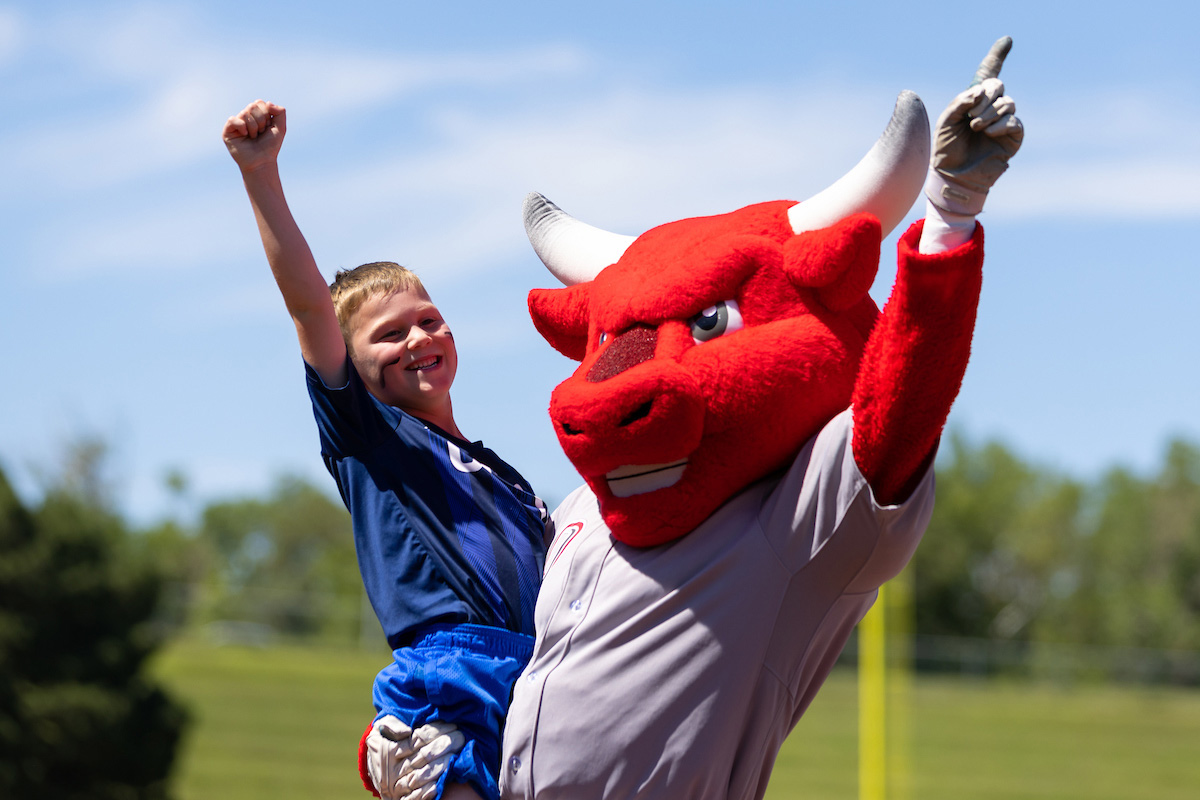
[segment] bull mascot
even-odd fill
[[[939,117],[931,161],[927,113],[916,94],[902,92],[887,130],[865,158],[837,183],[804,203],[766,202],[721,215],[670,222],[634,238],[610,234],[573,219],[539,194],[526,198],[525,222],[534,250],[566,288],[531,291],[528,304],[536,327],[551,345],[581,364],[552,394],[549,411],[561,446],[586,482],[554,511],[555,532],[537,605],[535,654],[516,687],[505,728],[501,788],[505,798],[761,798],[779,747],[805,711],[880,587],[907,564],[930,518],[934,487],[932,464],[940,435],[966,369],[981,284],[983,230],[975,222],[987,193],[1021,143],[1024,131],[997,75],[1012,40],[994,44],[968,88]],[[386,797],[422,796],[455,738],[431,732],[428,744],[394,735],[378,724],[364,737],[363,766]],[[899,239],[897,280],[882,314],[868,294],[879,262],[881,240],[908,212],[924,184],[928,213]]]

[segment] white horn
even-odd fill
[[[899,96],[890,122],[876,143],[857,165],[836,182],[808,200],[789,209],[789,218],[793,231],[797,234],[830,226],[839,220],[858,212],[870,212],[880,220],[885,237],[904,219],[919,196],[926,177],[930,156],[930,134],[928,117],[920,97],[910,91],[904,91]]]
[[[611,233],[576,220],[539,193],[533,192],[525,197],[523,209],[524,223],[528,237],[538,257],[554,276],[567,287],[592,280],[606,267],[616,262],[636,237]]]

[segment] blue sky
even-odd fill
[[[1087,478],[1116,463],[1149,470],[1172,435],[1200,441],[1200,382],[1196,368],[1200,266],[1193,243],[1200,229],[1200,106],[1195,97],[1197,9],[1185,2],[936,4],[712,2],[565,4],[368,2],[351,6],[265,2],[0,3],[0,262],[6,291],[0,297],[0,464],[29,497],[71,439],[95,434],[111,442],[119,502],[136,520],[150,521],[172,509],[162,478],[172,468],[188,475],[192,502],[262,491],[281,473],[302,474],[326,486],[293,333],[266,267],[236,169],[218,139],[223,119],[259,96],[287,105],[290,126],[280,163],[292,206],[325,274],[369,260],[394,259],[416,268],[455,329],[462,364],[453,395],[460,427],[516,464],[550,503],[562,498],[579,480],[559,451],[545,413],[550,391],[573,367],[538,338],[523,309],[528,288],[553,285],[524,240],[519,209],[525,192],[539,190],[588,223],[633,235],[665,221],[771,199],[809,197],[853,165],[878,136],[901,89],[920,93],[933,117],[966,82],[995,37],[1012,34],[1016,43],[1002,75],[1027,127],[1027,141],[987,203],[985,281],[973,359],[950,423],[975,438],[998,437],[1031,459]],[[885,300],[894,274],[894,242],[887,241],[874,297]]]

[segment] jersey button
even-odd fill
[[[538,674],[536,670],[532,670],[527,674],[526,678],[528,682],[532,683],[536,681],[538,677]]]
[[[509,766],[511,771],[515,776],[519,771],[521,766],[521,762],[520,758],[516,756],[512,756],[509,762]]]
[[[579,598],[570,603],[570,609],[574,612],[578,613],[582,611],[584,606],[583,602]]]

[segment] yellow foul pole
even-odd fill
[[[877,601],[858,625],[859,695],[859,800],[886,800],[887,772],[886,733],[887,729],[886,640],[886,609],[888,592],[887,585],[880,587]]]
[[[912,677],[912,599],[911,572],[906,570],[880,589],[878,599],[859,625],[859,800],[909,800],[912,777],[909,766],[909,705]]]

